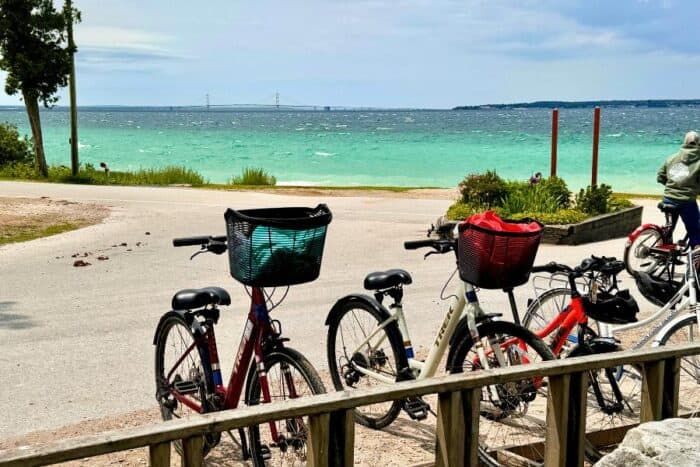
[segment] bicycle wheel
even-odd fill
[[[682,358],[680,365],[679,410],[679,415],[689,415],[695,417],[700,416],[700,356],[695,355]],[[700,340],[700,329],[699,331],[696,315],[692,314],[687,316],[671,328],[660,340],[660,345],[666,345],[696,343]]]
[[[523,327],[536,334],[537,334],[553,321],[557,315],[563,311],[570,304],[571,298],[571,289],[564,287],[546,290],[538,297],[531,301],[525,314],[522,321]],[[559,356],[565,356],[574,349],[578,339],[576,333],[571,333]],[[588,324],[594,330],[598,328],[597,322],[589,317]]]
[[[197,347],[193,345],[195,341],[194,336],[189,326],[180,316],[171,315],[161,322],[157,335],[155,361],[156,397],[160,407],[162,418],[166,420],[188,418],[204,413],[218,410],[211,405],[206,381],[205,368],[209,368],[206,355],[201,355]],[[220,433],[205,435],[203,445],[203,452],[205,456],[220,440]],[[187,399],[201,407],[199,413],[175,398],[174,394]],[[178,452],[182,453],[181,441],[176,441],[175,446]]]
[[[483,454],[488,453],[490,460],[484,463],[491,465],[500,465],[498,452],[507,457],[507,450],[519,445],[517,454],[540,462],[544,455],[542,444],[544,436],[546,403],[545,399],[535,400],[538,393],[547,383],[541,379],[531,378],[520,381],[487,387],[483,387],[480,408],[481,419],[479,434]],[[480,324],[479,329],[490,368],[554,360],[553,354],[543,341],[526,329],[513,323],[504,321],[493,321]],[[478,370],[483,368],[471,337],[467,335],[461,342],[455,343],[456,347],[451,362],[448,362],[448,372],[455,373]],[[499,353],[506,358],[503,364],[497,361]],[[504,344],[512,341],[512,345]]]
[[[327,340],[327,356],[332,380],[336,390],[347,390],[361,388],[370,388],[378,385],[387,384],[360,372],[365,369],[375,372],[393,381],[397,380],[399,366],[401,362],[399,355],[403,355],[402,339],[396,323],[391,323],[382,330],[377,328],[385,319],[375,308],[361,301],[352,301],[344,304],[340,312],[333,315],[329,324]],[[401,407],[400,400],[355,408],[354,412],[356,421],[362,425],[374,429],[381,429],[392,423],[400,413]]]
[[[274,422],[278,437],[274,441],[269,423],[253,426],[248,428],[252,461],[255,466],[275,465],[294,466],[306,465],[307,451],[308,417],[290,419]],[[264,365],[272,403],[284,400],[311,396],[315,394],[325,393],[325,389],[317,373],[305,357],[295,350],[288,348],[280,348],[264,356]],[[263,403],[261,386],[255,364],[251,365],[246,392],[245,403],[249,406]]]
[[[639,235],[631,243],[627,243],[625,247],[623,259],[627,271],[631,274],[637,271],[642,271],[650,273],[654,272],[659,265],[664,262],[663,259],[650,253],[650,248],[658,246],[662,244],[663,240],[659,230],[648,228],[641,231]]]

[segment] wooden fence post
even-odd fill
[[[341,466],[350,467],[354,466],[354,432],[355,422],[353,409],[337,411],[330,413],[330,445],[331,459],[335,460],[338,459]]]
[[[442,393],[438,394],[438,404],[436,433],[437,441],[436,466],[478,466],[478,436],[479,408],[481,393],[481,388],[455,392]]]
[[[550,177],[553,177],[557,175],[557,156],[558,134],[558,116],[559,112],[557,108],[553,108],[552,111],[552,124],[551,147],[550,174]]]
[[[182,456],[182,463],[183,467],[203,467],[203,447],[204,437],[200,435],[201,436],[195,436],[188,438],[182,440],[183,453]]]
[[[150,467],[170,467],[170,459],[171,449],[170,442],[162,442],[164,443],[153,444],[149,446],[149,463]]]
[[[677,357],[665,360],[664,367],[664,383],[663,392],[662,419],[677,417],[678,413],[680,381],[680,367],[681,359]]]
[[[586,405],[586,397],[588,382],[588,372],[580,372],[579,373],[567,374],[549,378],[547,401],[545,452],[544,466],[549,467],[583,466],[584,457]]]
[[[309,416],[309,437],[307,441],[307,452],[308,454],[307,465],[311,467],[327,467],[329,464],[329,449],[330,413],[323,413],[317,415]]]
[[[664,373],[665,361],[661,360],[642,364],[642,386],[640,416],[640,423],[661,420],[662,416]]]
[[[594,109],[593,136],[592,166],[591,185],[597,185],[598,171],[598,153],[599,145],[600,123],[600,107],[596,106]]]

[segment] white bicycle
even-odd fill
[[[383,272],[370,273],[365,279],[364,287],[375,295],[353,294],[341,298],[330,311],[326,321],[328,326],[327,353],[331,376],[336,390],[349,390],[413,379],[426,379],[435,375],[447,349],[446,370],[453,373],[553,360],[554,356],[544,342],[521,325],[497,319],[501,315],[487,313],[480,306],[475,288],[468,281],[458,280],[447,312],[424,361],[415,357],[402,302],[403,288],[413,281],[405,270],[393,269]],[[532,378],[513,383],[489,386],[482,389],[479,459],[486,465],[500,465],[494,452],[517,443],[518,439],[532,439],[533,431],[541,431],[544,408],[543,400],[535,410],[540,410],[540,418],[528,416],[539,390],[547,386],[543,378]],[[391,424],[403,409],[412,419],[424,419],[431,410],[422,398],[410,399],[355,408],[356,422],[378,430]],[[405,242],[406,249],[428,247],[432,249],[426,256],[456,252],[456,241],[448,239]],[[515,317],[517,313],[511,288],[507,291]],[[394,301],[387,307],[382,303],[387,295]],[[532,454],[533,459],[543,454],[538,452]],[[541,449],[535,444],[529,443],[533,449]]]
[[[698,275],[695,267],[687,267],[682,281],[661,280],[643,271],[635,271],[634,276],[638,287],[644,296],[654,303],[662,306],[648,317],[639,321],[627,324],[617,325],[591,321],[589,325],[597,330],[600,337],[619,339],[633,330],[647,328],[646,332],[640,336],[633,335],[634,341],[628,343],[627,349],[639,349],[650,343],[653,347],[672,344],[693,343],[698,339],[698,324],[700,317],[700,308],[698,304]],[[569,287],[553,287],[532,300],[523,319],[524,326],[535,332],[548,322],[567,305],[570,292]],[[700,404],[700,398],[696,394],[700,381],[700,360],[695,355],[681,359],[681,409],[691,410],[695,411]],[[638,371],[633,367],[618,368],[617,377],[625,391],[625,397],[631,412],[635,411],[634,404],[639,394],[641,378]],[[692,265],[697,262],[692,250],[688,250],[686,254],[687,264]],[[589,290],[596,290],[600,286],[594,279],[585,284]]]

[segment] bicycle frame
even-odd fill
[[[483,347],[480,342],[476,324],[477,318],[485,314],[479,304],[474,287],[469,283],[459,280],[448,310],[438,331],[425,362],[416,359],[414,354],[407,324],[401,303],[395,304],[392,308],[391,317],[380,324],[352,353],[358,352],[362,349],[366,349],[371,340],[388,325],[396,321],[404,339],[404,348],[410,368],[416,379],[424,379],[434,376],[457,325],[464,314],[468,322],[469,329],[476,346],[479,357],[487,368],[488,364]],[[355,370],[365,375],[388,384],[394,383],[395,380],[368,369],[357,366]],[[385,340],[386,333],[378,340],[374,346],[369,346],[372,352]],[[501,363],[505,362],[505,358],[502,354],[497,357]]]
[[[543,339],[556,331],[550,345],[551,350],[555,356],[558,356],[566,343],[570,341],[578,344],[578,338],[572,341],[571,337],[571,333],[577,325],[586,325],[588,322],[588,318],[584,310],[581,296],[571,297],[571,300],[567,307],[542,329],[539,332],[535,333],[539,338]]]
[[[196,319],[192,320],[192,326],[196,340],[183,354],[168,373],[168,379],[192,351],[199,351],[209,356],[210,367],[207,375],[208,383],[213,389],[214,394],[218,395],[223,402],[222,409],[233,409],[237,407],[246,382],[247,372],[254,357],[264,404],[272,401],[266,372],[264,366],[262,344],[270,336],[278,334],[274,328],[270,319],[264,295],[261,288],[253,287],[251,295],[251,305],[229,381],[228,386],[224,386],[220,366],[213,323],[205,327]],[[171,393],[175,399],[195,411],[202,413],[203,405],[171,388]],[[285,379],[290,386],[290,397],[296,396],[292,380],[289,375],[285,375]],[[278,435],[275,423],[270,421],[270,428],[273,439],[278,442]]]

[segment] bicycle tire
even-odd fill
[[[680,366],[679,403],[679,415],[684,415],[689,412],[692,416],[697,417],[700,410],[700,399],[698,390],[700,383],[700,356],[689,356],[681,359]],[[700,329],[698,325],[697,316],[694,314],[689,314],[679,321],[662,336],[659,341],[659,345],[664,345],[697,342],[700,338]]]
[[[619,388],[618,380],[615,376],[616,369],[608,368],[588,372],[589,376],[589,393],[586,398],[594,397],[592,401],[587,403],[587,407],[591,409],[595,408],[595,412],[605,412],[610,406],[605,409],[600,406],[600,401],[598,397],[605,399],[602,404],[613,404],[618,403],[623,405],[622,410],[624,410],[625,404],[631,409],[624,394],[616,394],[614,388]],[[622,350],[620,346],[616,344],[611,344],[608,346],[597,346],[594,348],[584,343],[571,351],[567,358],[608,353]],[[587,441],[585,448],[585,453],[587,460],[591,463],[597,462],[604,454],[598,447]],[[593,421],[593,412],[586,415],[587,425]],[[612,421],[618,413],[611,413],[610,422],[608,425],[612,425]],[[573,409],[577,410],[578,406],[574,406]],[[607,390],[605,385],[610,386]],[[634,415],[633,410],[630,414]]]
[[[209,379],[206,374],[206,369],[210,367],[207,354],[203,354],[198,350],[190,352],[190,355],[194,354],[193,358],[183,360],[179,367],[186,363],[193,363],[193,366],[188,366],[176,371],[172,376],[172,383],[168,382],[165,374],[166,364],[166,354],[169,350],[168,339],[177,329],[177,335],[173,344],[174,361],[177,361],[184,352],[194,341],[194,336],[187,322],[180,315],[172,314],[162,319],[157,330],[155,360],[156,398],[159,404],[163,420],[170,420],[174,418],[187,418],[192,414],[205,413],[217,410],[209,404],[209,389],[206,383]],[[196,412],[176,400],[171,393],[174,381],[191,381],[198,389],[198,393],[193,397],[201,406],[201,412]],[[220,442],[221,433],[212,433],[204,436],[203,449],[204,457]],[[182,454],[182,447],[180,440],[174,442],[178,453]],[[174,412],[179,408],[184,409],[183,413],[179,415]],[[180,344],[177,343],[177,337],[180,337]]]
[[[645,250],[662,244],[663,240],[661,233],[656,228],[644,228],[632,242],[626,243],[623,256],[623,260],[627,272],[631,275],[638,271],[653,272],[655,267],[649,266],[642,268],[640,263],[650,257]]]
[[[327,358],[334,387],[337,391],[356,389],[359,383],[370,385],[374,382],[382,384],[351,368],[350,364],[373,368],[378,371],[389,365],[388,376],[398,381],[401,365],[405,366],[404,360],[399,356],[404,355],[403,340],[396,322],[392,322],[384,328],[384,332],[379,333],[380,337],[388,339],[388,345],[373,351],[372,355],[363,354],[348,356],[345,347],[343,327],[343,318],[350,317],[361,327],[364,322],[368,329],[360,329],[360,338],[364,339],[374,331],[375,327],[386,319],[373,307],[361,300],[354,300],[343,303],[330,318],[327,339]],[[354,408],[354,418],[360,424],[372,429],[381,429],[391,424],[397,417],[401,410],[401,401],[395,401]],[[339,354],[337,347],[339,333],[343,352]],[[353,343],[352,348],[356,348],[361,342]],[[387,351],[391,351],[391,355],[387,355]]]
[[[554,355],[544,342],[529,330],[512,322],[502,321],[489,321],[479,325],[479,331],[482,338],[494,338],[498,340],[505,341],[513,337],[518,338],[532,350],[527,353],[531,362],[536,361],[532,358],[535,354],[544,361],[555,360]],[[451,362],[448,362],[448,372],[453,373],[459,373],[465,370],[464,363],[474,344],[470,336],[468,335],[456,344],[456,348]],[[480,456],[482,463],[491,466],[498,466],[502,464],[496,456],[491,455],[494,450],[493,446],[488,446],[488,441],[481,444]],[[517,398],[532,401],[536,394],[530,389],[526,389],[531,382],[524,380],[519,382],[513,386],[523,388]],[[492,412],[480,408],[481,418],[497,424],[510,415],[495,416]],[[543,458],[544,453],[534,451],[529,454],[534,458]],[[585,452],[588,457],[590,453],[591,444],[586,440]],[[522,400],[505,400],[505,404],[512,405],[516,402],[521,405]],[[521,428],[531,437],[532,432],[525,428]],[[483,390],[489,391],[485,387],[482,391],[482,405],[484,401]],[[503,440],[504,445],[512,444]],[[537,391],[542,393],[542,387]],[[479,370],[472,367],[472,371]]]
[[[248,427],[250,451],[254,467],[260,467],[270,465],[298,465],[293,462],[289,464],[281,462],[279,458],[290,455],[299,455],[305,465],[306,459],[306,435],[309,429],[302,429],[309,424],[302,419],[295,418],[276,422],[278,433],[283,436],[284,446],[282,441],[273,446],[268,423]],[[286,366],[297,372],[300,378],[291,377],[295,383],[303,382],[306,387],[306,391],[300,391],[301,384],[295,384],[294,391],[302,397],[325,393],[325,388],[317,372],[305,357],[293,348],[280,347],[264,355],[263,363],[267,376],[272,402],[287,399],[289,393],[288,378],[282,376]],[[252,364],[249,369],[248,382],[245,394],[245,402],[249,407],[261,403],[261,387],[256,365]],[[277,393],[275,384],[276,380],[280,382],[279,388],[283,388],[281,393]],[[279,375],[275,373],[275,365],[281,366]]]

